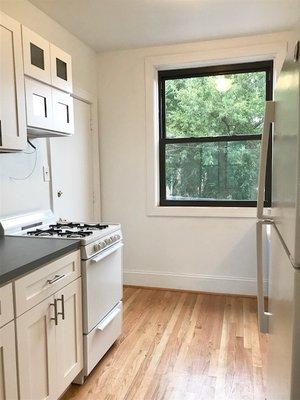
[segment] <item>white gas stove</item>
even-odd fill
[[[63,220],[57,221],[53,213],[49,210],[4,218],[0,220],[0,235],[22,236],[32,240],[32,238],[63,239],[79,239],[81,246],[81,260],[83,303],[83,332],[84,354],[84,369],[76,379],[76,383],[83,383],[85,378],[91,371],[121,334],[122,328],[122,289],[123,285],[122,270],[122,249],[123,245],[121,228],[120,224],[74,222]]]
[[[73,222],[61,219],[57,221],[51,210],[39,211],[31,213],[4,218],[0,220],[0,234],[12,236],[22,236],[38,238],[73,239],[79,239],[81,246],[81,253],[82,259],[87,259],[116,243],[122,241],[122,236],[120,224],[91,223],[77,222]]]

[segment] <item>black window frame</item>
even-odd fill
[[[243,200],[170,200],[166,199],[166,180],[165,157],[165,149],[167,144],[182,143],[226,142],[249,140],[261,140],[263,134],[254,134],[198,137],[182,138],[166,138],[166,131],[165,104],[165,82],[169,80],[219,75],[226,75],[234,73],[259,72],[263,71],[266,72],[266,101],[273,99],[273,60],[262,61],[202,67],[170,70],[158,70],[159,110],[159,190],[160,206],[200,206],[225,207],[257,207],[257,201]],[[265,187],[265,194],[264,207],[271,207],[272,177],[272,128],[269,141]]]

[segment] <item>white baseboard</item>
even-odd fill
[[[191,274],[155,271],[136,270],[126,269],[124,271],[124,284],[130,285],[154,287],[174,289],[190,290],[217,293],[237,294],[246,295],[256,295],[257,291],[257,286],[256,279],[252,278],[220,276],[197,274]],[[265,282],[265,294],[267,289],[267,282]]]

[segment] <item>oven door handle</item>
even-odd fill
[[[103,259],[114,252],[123,247],[123,243],[121,242],[120,242],[105,250],[98,255],[97,255],[90,259],[91,262],[96,263]]]
[[[106,316],[97,327],[97,330],[104,331],[107,326],[113,321],[116,316],[120,314],[121,310],[121,308],[119,307],[117,307]]]

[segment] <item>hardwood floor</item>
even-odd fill
[[[123,335],[100,362],[83,386],[72,385],[63,397],[63,400],[153,400],[265,400],[263,369],[265,357],[266,337],[258,332],[255,300],[250,298],[232,297],[221,295],[198,294],[127,287],[124,291],[124,326]]]

